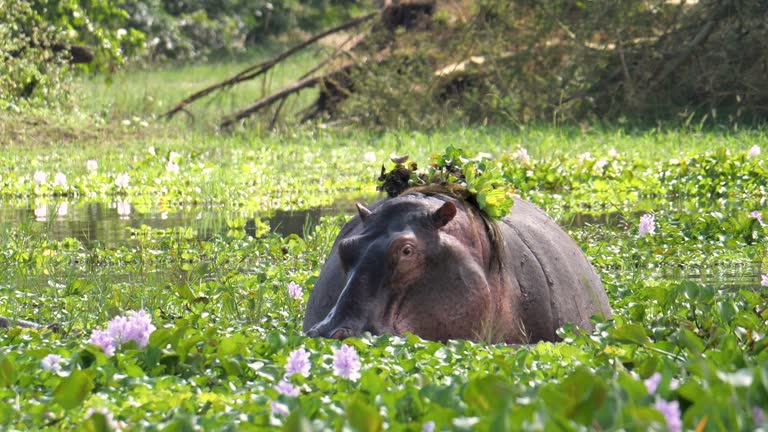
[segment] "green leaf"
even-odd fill
[[[109,423],[106,416],[103,413],[96,411],[87,418],[83,423],[82,427],[85,432],[112,432],[112,428]]]
[[[379,394],[384,391],[387,387],[385,380],[379,375],[380,372],[374,369],[366,369],[361,375],[360,382],[361,388],[372,394]]]
[[[15,368],[13,364],[7,356],[2,356],[0,359],[0,386],[5,387],[9,387],[13,385],[16,381],[16,372]]]
[[[222,358],[238,354],[243,354],[248,342],[242,335],[235,335],[228,337],[221,340],[217,348],[218,355]]]
[[[691,353],[697,355],[702,353],[706,347],[699,337],[692,332],[688,330],[682,329],[677,334],[677,338],[678,344],[687,349]]]
[[[501,219],[509,213],[514,201],[509,195],[506,190],[499,188],[480,191],[477,195],[478,206],[490,217],[494,219]]]
[[[308,418],[304,414],[301,409],[294,409],[287,418],[283,427],[283,431],[290,432],[311,432],[314,430]]]
[[[728,300],[723,302],[718,303],[717,307],[719,312],[721,322],[726,323],[730,323],[737,314],[738,313],[738,309],[732,300]]]
[[[469,406],[481,413],[495,412],[503,410],[509,405],[514,394],[512,386],[504,380],[494,376],[487,376],[482,378],[471,380],[468,384],[464,393],[464,399]]]
[[[383,430],[383,420],[377,409],[371,406],[359,397],[355,397],[347,404],[346,411],[347,420],[352,430],[363,432],[373,432]]]
[[[181,284],[175,286],[175,292],[179,297],[188,301],[192,301],[198,296],[194,293],[189,285],[185,283]]]
[[[637,324],[626,324],[615,329],[611,334],[614,340],[621,343],[628,343],[640,345],[646,345],[650,340],[646,333],[644,328]]]
[[[144,376],[144,372],[141,367],[138,366],[134,364],[127,364],[122,367],[124,371],[127,376],[135,378],[142,377]]]
[[[63,379],[59,385],[54,391],[54,400],[65,409],[71,409],[79,407],[88,396],[94,387],[92,380],[87,373],[81,370],[74,370],[69,376]]]
[[[567,401],[566,414],[578,422],[585,425],[589,425],[599,409],[605,401],[607,396],[607,387],[602,379],[583,368],[580,368],[566,378],[561,387],[564,394],[567,395]]]
[[[199,429],[195,424],[194,418],[190,415],[184,415],[177,417],[167,424],[163,429],[163,431],[176,432],[191,432],[195,431]]]

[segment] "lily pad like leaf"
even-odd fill
[[[54,400],[65,409],[72,409],[81,406],[84,401],[88,396],[94,387],[91,379],[88,374],[81,370],[75,370],[69,376],[62,380],[58,387],[54,390]]]

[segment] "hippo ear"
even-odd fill
[[[431,215],[431,219],[436,228],[440,228],[444,226],[450,222],[455,216],[457,212],[457,208],[453,202],[445,202],[442,206]]]
[[[365,222],[372,212],[360,203],[356,203],[356,206],[360,217],[363,222]]]

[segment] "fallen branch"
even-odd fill
[[[649,82],[648,89],[654,89],[664,81],[671,74],[675,71],[692,56],[697,48],[706,41],[715,29],[720,20],[725,16],[728,9],[729,2],[724,2],[724,4],[720,4],[717,10],[712,14],[710,19],[703,25],[692,41],[680,50],[673,60],[667,63],[663,70],[653,79]]]
[[[347,40],[340,44],[334,52],[330,56],[302,75],[299,80],[303,80],[314,74],[321,69],[337,58],[340,54],[345,53],[349,55],[351,54],[348,48],[344,47],[351,41],[353,41],[354,37],[349,37]],[[281,110],[285,104],[287,99],[283,98],[275,110],[267,130],[272,130],[276,124]],[[357,45],[359,40],[353,43],[353,47]]]
[[[356,63],[348,63],[323,75],[304,78],[285,88],[275,93],[258,100],[253,104],[231,115],[224,118],[220,124],[220,129],[225,129],[231,127],[233,123],[237,121],[252,115],[260,110],[288,97],[289,96],[302,90],[317,85],[318,83],[331,78],[334,74],[347,71],[353,67]]]
[[[241,82],[253,79],[265,73],[282,61],[323,38],[359,25],[369,20],[378,15],[377,13],[372,13],[364,16],[358,17],[338,26],[318,34],[307,40],[287,50],[273,58],[248,68],[240,72],[234,76],[224,81],[212,85],[192,94],[180,102],[173,108],[162,115],[162,117],[170,118],[183,109],[189,104],[219,89],[226,88]]]
[[[648,87],[649,89],[653,89],[667,78],[671,73],[675,71],[694,54],[696,48],[707,39],[714,29],[716,25],[716,20],[710,20],[703,26],[701,30],[690,44],[681,50],[677,57],[668,63],[658,76],[652,81]]]
[[[335,82],[335,78],[342,74],[346,74],[356,67],[362,67],[370,61],[374,61],[379,64],[389,57],[391,53],[388,51],[382,51],[372,60],[367,58],[359,59],[355,59],[344,63],[330,71],[318,76],[306,76],[311,72],[319,70],[327,61],[322,62],[293,84],[271,95],[264,97],[248,107],[229,116],[224,117],[219,126],[222,130],[231,127],[234,122],[250,116],[264,108],[271,106],[271,105],[305,89],[317,85],[318,83]],[[343,86],[335,86],[337,90],[341,90]],[[303,121],[308,119],[305,117]]]

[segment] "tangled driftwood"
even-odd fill
[[[380,12],[358,17],[314,36],[271,59],[248,68],[228,79],[205,88],[190,95],[164,114],[169,119],[179,112],[185,111],[188,105],[215,92],[261,76],[281,62],[326,37],[358,27],[372,21],[372,25],[360,32],[364,36],[348,38],[352,43],[341,45],[330,55],[292,84],[272,94],[263,97],[247,107],[224,117],[219,126],[226,129],[235,123],[279,102],[283,102],[286,98],[308,88],[320,86],[320,94],[314,103],[301,111],[301,121],[310,120],[325,112],[332,112],[335,106],[352,91],[352,81],[350,75],[353,69],[361,67],[371,61],[380,62],[387,57],[387,37],[377,39],[380,52],[371,58],[367,55],[356,56],[351,60],[338,61],[344,54],[345,58],[358,47],[365,44],[368,34],[381,35],[385,33],[391,34],[398,28],[410,29],[424,27],[435,8],[435,0],[415,0],[394,2],[389,0],[380,3],[381,8]],[[269,125],[273,126],[279,111],[279,107]]]
[[[189,104],[216,91],[262,76],[277,64],[327,36],[343,32],[353,33],[330,54],[296,81],[223,118],[219,124],[224,129],[273,107],[269,127],[275,126],[286,98],[312,87],[320,91],[311,105],[298,112],[300,122],[323,116],[350,115],[350,105],[341,106],[352,94],[359,94],[358,109],[380,124],[387,125],[387,110],[396,117],[420,121],[432,112],[454,109],[466,113],[465,119],[486,121],[494,111],[522,121],[534,119],[635,116],[639,117],[672,116],[682,113],[727,113],[735,118],[768,119],[768,13],[763,0],[705,0],[695,1],[649,0],[638,6],[630,0],[576,4],[547,0],[532,2],[483,1],[447,20],[445,12],[438,21],[434,16],[438,7],[453,8],[457,2],[429,0],[379,0],[380,12],[360,17],[315,36],[268,61],[255,65],[224,81],[192,94],[166,113],[167,118],[185,110]]]

